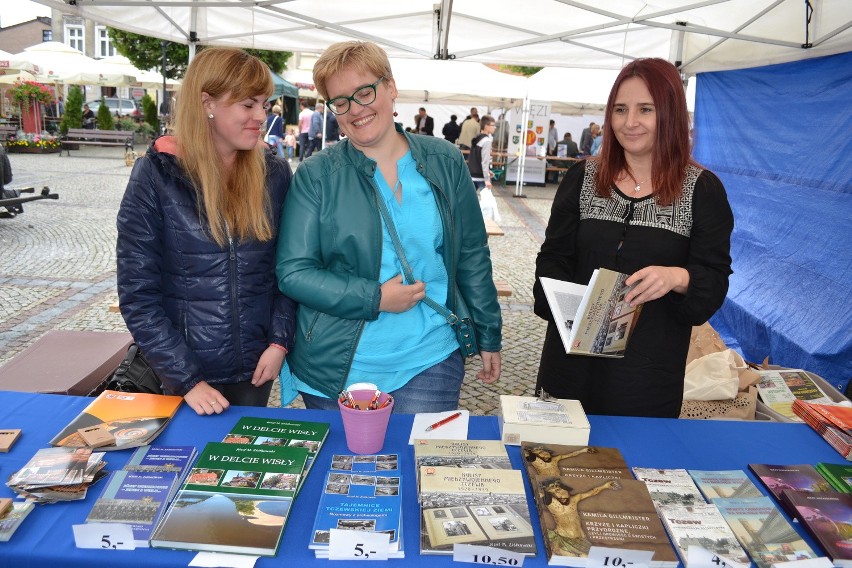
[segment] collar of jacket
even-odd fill
[[[368,177],[372,178],[376,166],[376,162],[368,157],[354,146],[348,138],[336,145],[356,168],[359,172]],[[417,137],[405,132],[401,123],[395,123],[395,131],[406,138],[410,150],[417,165],[417,171],[428,180],[424,150]]]

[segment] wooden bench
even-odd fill
[[[9,137],[15,135],[17,131],[17,126],[10,124],[0,124],[0,141],[5,141],[9,139]]]
[[[487,218],[483,221],[485,222],[486,233],[488,237],[495,236],[504,236],[505,232],[493,219]]]
[[[70,146],[76,145],[122,146],[127,150],[132,150],[133,146],[132,142],[133,134],[131,131],[123,131],[76,128],[69,128],[67,134],[62,137],[62,149],[66,151],[70,157]],[[60,150],[60,156],[63,154]]]
[[[512,294],[512,289],[510,285],[507,281],[494,279],[494,283],[497,290],[497,297],[510,297]]]
[[[17,354],[0,368],[0,390],[85,396],[95,393],[102,388],[123,359],[132,340],[128,332],[105,332],[53,330],[48,332],[23,351]]]

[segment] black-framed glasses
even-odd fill
[[[328,108],[336,115],[342,115],[348,112],[351,106],[352,100],[362,106],[366,106],[375,102],[377,95],[377,87],[385,78],[381,77],[374,83],[359,87],[351,96],[345,97],[338,97],[327,101]]]

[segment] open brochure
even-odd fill
[[[588,286],[542,277],[540,280],[567,354],[572,354],[609,357],[624,357],[628,340],[636,324],[642,305],[633,307],[623,299],[630,288],[624,283],[628,275],[602,268],[594,271]]]

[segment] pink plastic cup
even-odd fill
[[[338,404],[342,417],[347,444],[350,451],[357,454],[374,454],[379,452],[383,447],[390,416],[393,410],[394,400],[386,393],[382,393],[378,401],[380,407],[390,398],[390,402],[386,406],[372,410],[353,409],[343,405],[338,398]],[[366,408],[376,391],[362,390],[356,390],[349,392],[360,408]]]

